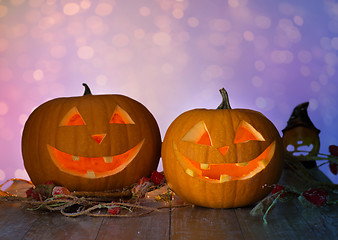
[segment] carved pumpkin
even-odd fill
[[[284,150],[289,153],[296,157],[302,155],[316,156],[319,152],[320,146],[320,141],[319,136],[320,130],[316,128],[309,117],[307,110],[310,102],[306,102],[296,106],[293,111],[287,123],[287,126],[282,130],[283,134],[282,141],[283,139]],[[312,168],[317,167],[316,161],[302,161],[302,164],[307,168]],[[309,153],[305,153],[305,151]]]
[[[77,190],[98,191],[121,188],[135,183],[139,178],[150,175],[157,167],[160,156],[161,139],[158,126],[152,114],[140,103],[128,97],[121,95],[92,95],[86,84],[85,96],[53,99],[37,107],[29,117],[24,127],[22,139],[22,154],[25,167],[32,181],[36,185],[42,184],[48,181],[52,181],[71,190]]]
[[[279,180],[283,167],[283,155],[282,142],[279,134],[273,123],[260,113],[252,110],[244,109],[231,109],[228,100],[226,90],[220,89],[224,100],[217,110],[200,109],[190,110],[177,117],[169,127],[166,133],[162,146],[162,158],[164,171],[168,184],[179,197],[188,202],[201,206],[215,208],[227,208],[244,206],[252,204],[266,196],[272,190],[265,185],[275,184]]]

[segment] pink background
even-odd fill
[[[232,108],[250,108],[261,112],[274,122],[280,132],[284,128],[293,108],[300,103],[310,101],[309,114],[316,127],[321,130],[321,153],[328,153],[328,146],[332,144],[338,145],[337,81],[338,19],[338,3],[332,0],[286,0],[282,1],[260,0],[117,0],[0,0],[0,182],[13,177],[27,178],[22,161],[20,146],[22,129],[27,118],[33,109],[47,100],[59,97],[83,95],[82,81],[88,83],[94,94],[122,93],[141,102],[153,113],[159,124],[163,136],[170,123],[181,113],[194,108],[216,108],[221,100],[218,90],[223,87],[229,91]],[[336,183],[338,177],[331,174],[327,165],[320,168]]]

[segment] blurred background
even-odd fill
[[[216,108],[222,100],[218,90],[223,87],[228,90],[232,108],[248,108],[262,112],[275,124],[281,135],[294,107],[309,100],[309,116],[316,127],[320,129],[321,153],[328,154],[328,145],[338,145],[338,114],[337,110],[338,96],[337,84],[338,16],[338,3],[333,0],[283,0],[279,1],[263,0],[151,0],[0,0],[0,182],[13,177],[28,178],[23,165],[21,154],[21,135],[24,124],[32,110],[44,102],[53,98],[82,95],[84,90],[81,84],[86,81],[94,94],[104,94],[117,93],[126,95],[143,103],[153,114],[157,120],[163,137],[169,125],[179,114],[194,108]],[[337,184],[337,176],[331,174],[327,164],[319,168]]]

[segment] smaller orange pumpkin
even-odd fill
[[[32,181],[36,185],[51,181],[72,190],[100,191],[125,187],[134,183],[143,176],[149,176],[157,168],[160,156],[161,139],[159,129],[156,121],[152,114],[140,103],[128,97],[121,95],[92,95],[87,85],[83,84],[86,88],[85,96],[53,99],[37,107],[29,117],[24,127],[22,139],[22,154],[25,167]]]
[[[226,91],[221,89],[223,99],[222,103],[217,110],[199,109],[190,110],[177,117],[169,127],[165,135],[162,146],[162,157],[164,172],[170,188],[185,201],[201,206],[215,208],[228,208],[245,206],[254,203],[267,195],[271,189],[267,186],[277,183],[283,168],[283,148],[281,138],[273,123],[260,113],[249,109],[231,109]]]

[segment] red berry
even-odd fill
[[[28,198],[32,197],[33,189],[33,187],[29,188],[26,192],[26,194],[27,198]]]
[[[32,187],[26,191],[26,195],[28,199],[29,198],[39,201],[43,200],[42,199],[42,197],[39,192],[38,189]]]
[[[52,194],[53,196],[58,195],[69,195],[70,193],[70,192],[67,188],[59,186],[55,186],[52,191]]]
[[[114,207],[112,208],[108,208],[108,213],[114,215],[118,215],[120,212],[120,207]]]
[[[334,145],[330,145],[329,147],[329,151],[331,155],[336,156],[338,156],[338,146]]]
[[[329,166],[330,171],[335,175],[337,175],[338,171],[337,166],[338,165],[334,163],[330,163]]]
[[[109,206],[108,208],[108,212],[109,214],[118,215],[120,213],[121,209],[120,207],[114,205],[114,201],[112,201],[112,203],[107,206]]]
[[[329,147],[329,151],[331,155],[336,156],[338,156],[338,146],[334,145],[330,145]],[[329,166],[331,172],[335,175],[337,175],[338,171],[337,166],[338,165],[334,163],[330,163]]]
[[[283,191],[284,191],[280,196],[280,198],[284,198],[286,197],[285,188],[286,187],[276,184],[273,189],[271,193],[273,195],[276,197]]]
[[[302,196],[311,203],[317,206],[324,206],[327,202],[327,200],[328,194],[326,190],[321,188],[314,188],[316,189],[311,189],[304,192],[303,192]]]
[[[151,177],[151,179],[155,185],[159,185],[163,183],[164,181],[164,175],[155,170],[152,174]]]

